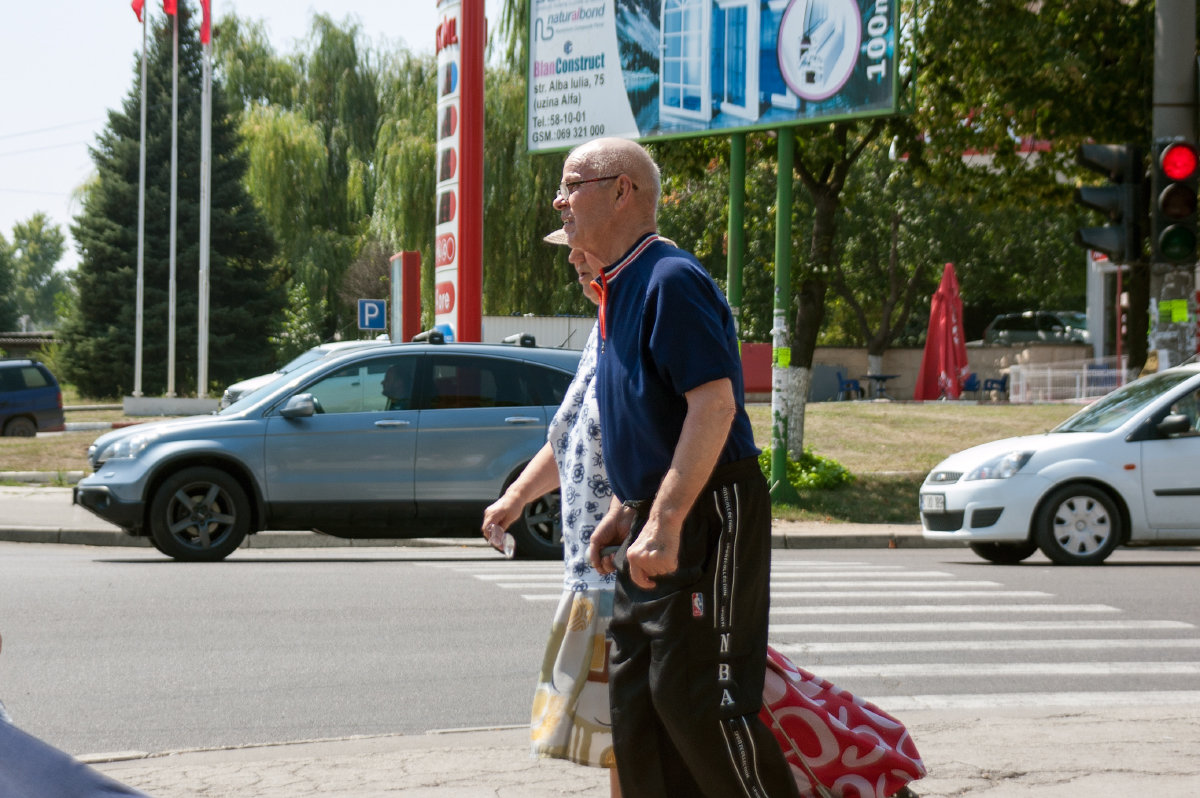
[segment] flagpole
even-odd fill
[[[207,397],[208,377],[209,267],[210,247],[211,183],[211,42],[204,42],[202,47],[203,57],[203,81],[201,119],[200,209],[199,276],[198,294],[199,298],[198,319],[198,345],[197,396],[202,399]],[[209,5],[207,18],[211,18],[211,0]]]
[[[140,140],[139,171],[137,265],[135,326],[135,353],[133,397],[142,397],[142,370],[144,299],[144,257],[145,211],[146,155],[147,77],[147,58],[146,51],[147,33],[146,14],[142,13],[141,18],[143,29],[141,65]]]
[[[177,131],[178,109],[178,13],[172,15],[173,23],[172,127],[171,144],[171,185],[169,235],[169,290],[168,367],[166,398],[175,398],[176,338],[176,276],[177,194],[178,136]]]

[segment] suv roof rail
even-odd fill
[[[444,334],[440,331],[435,329],[430,329],[414,335],[411,340],[413,342],[424,342],[432,344],[445,344]]]
[[[523,347],[537,347],[535,335],[521,332],[512,334],[503,338],[501,343],[510,344],[516,344]]]

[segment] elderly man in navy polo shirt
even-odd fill
[[[617,571],[610,687],[615,751],[624,798],[700,796],[796,796],[796,784],[771,733],[759,720],[766,654],[770,559],[770,501],[743,401],[742,373],[731,311],[720,290],[694,257],[658,237],[659,169],[641,145],[622,139],[599,139],[580,146],[567,155],[555,204],[570,244],[609,264],[599,276],[601,346],[597,375],[604,457],[614,494],[612,509],[590,539],[590,559],[603,572]],[[604,548],[620,542],[615,556]]]

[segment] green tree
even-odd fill
[[[1,232],[0,235],[0,330],[16,330],[17,322],[14,267],[12,249]]]
[[[140,69],[135,69],[133,85],[120,111],[110,111],[108,123],[91,151],[98,175],[88,189],[73,231],[82,256],[76,279],[78,298],[76,314],[64,327],[62,361],[66,378],[88,396],[115,396],[131,390],[133,383],[136,298]],[[209,352],[211,389],[272,368],[273,359],[268,338],[285,298],[266,267],[274,251],[271,236],[241,183],[246,170],[220,82],[214,78],[212,94]],[[171,127],[172,30],[169,17],[155,24],[148,52],[148,72],[143,389],[148,395],[164,391],[167,380]],[[195,390],[197,345],[201,51],[188,4],[179,3],[179,89],[176,299],[177,316],[176,391],[187,394]]]
[[[381,95],[379,130],[375,145],[374,168],[377,176],[370,236],[392,251],[415,251],[420,253],[422,265],[422,297],[432,297],[434,289],[434,221],[436,173],[436,65],[433,57],[401,51],[382,58],[380,83]],[[431,302],[424,301],[422,329],[431,328],[433,315]]]
[[[994,273],[979,272],[966,282],[978,284],[977,301],[1024,297],[1026,302],[996,310],[1021,310],[1060,302],[1065,292],[1077,300],[1083,296],[1083,252],[1066,241],[1082,220],[1070,197],[1072,188],[1089,175],[1074,164],[1074,151],[1081,142],[1150,142],[1155,4],[1150,0],[1058,0],[1034,4],[1011,0],[983,4],[962,0],[939,0],[919,6],[911,67],[917,76],[914,113],[908,124],[893,126],[900,145],[936,184],[950,189],[955,202],[966,198],[989,213],[985,238],[993,251],[1006,253],[994,262]],[[1132,292],[1130,330],[1145,330],[1149,272],[1139,264],[1125,284]],[[1132,334],[1126,348],[1135,364],[1144,360],[1146,340],[1141,332]]]
[[[551,205],[561,179],[562,156],[534,156],[526,148],[526,82],[524,76],[507,69],[493,69],[488,72],[485,115],[486,158],[484,168],[485,211],[483,286],[484,312],[492,314],[529,313],[552,315],[565,313],[594,314],[595,306],[582,297],[565,247],[549,245],[542,240],[546,234],[561,227],[560,215]]]
[[[13,296],[18,317],[27,316],[30,329],[54,329],[58,320],[56,306],[58,296],[71,290],[67,275],[54,269],[65,253],[65,236],[59,227],[51,223],[44,213],[39,212],[26,221],[14,226],[10,252],[14,281]]]
[[[324,299],[320,297],[313,298],[304,285],[296,283],[288,289],[288,303],[283,311],[277,331],[271,338],[279,363],[286,363],[309,349],[322,343],[323,339],[321,332],[326,316],[327,309]]]
[[[266,41],[260,25],[233,16],[222,19],[215,54],[222,75],[229,81],[238,102],[240,129],[249,163],[245,184],[281,246],[274,267],[305,287],[310,296],[322,298],[328,313],[322,325],[322,338],[331,338],[352,323],[355,311],[339,299],[342,278],[367,241],[376,193],[377,171],[373,166],[380,126],[380,72],[375,53],[363,44],[359,25],[348,21],[340,26],[325,15],[315,15],[301,52],[280,59]]]

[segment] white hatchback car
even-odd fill
[[[920,489],[919,502],[924,538],[965,541],[976,554],[994,563],[1019,563],[1039,549],[1056,564],[1101,564],[1117,546],[1200,545],[1200,364],[1192,363],[1141,378],[1116,390],[1079,411],[1048,433],[994,441],[953,454],[933,468]]]
[[[385,334],[374,340],[355,340],[331,342],[318,345],[307,350],[274,372],[249,378],[233,384],[226,388],[219,404],[219,409],[224,410],[244,396],[272,382],[283,375],[291,373],[320,359],[331,355],[344,353],[354,349],[389,344],[389,339]]]

